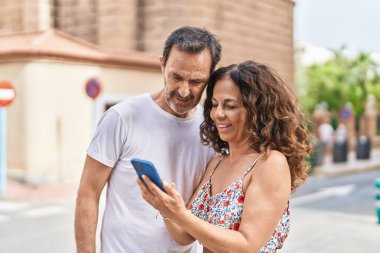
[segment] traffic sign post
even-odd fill
[[[6,191],[7,183],[7,172],[6,168],[7,162],[6,160],[7,156],[6,144],[7,144],[7,114],[6,107],[12,103],[16,95],[15,89],[9,82],[1,81],[0,84],[0,195],[5,195]]]
[[[97,112],[96,107],[95,100],[99,95],[101,91],[101,83],[95,78],[91,78],[86,82],[85,91],[86,89],[86,94],[94,101],[93,108],[93,130],[95,133],[97,122]]]
[[[375,195],[376,203],[376,209],[378,221],[378,224],[380,224],[380,178],[377,178],[375,182],[376,192],[376,197]]]

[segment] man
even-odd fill
[[[132,158],[146,159],[154,163],[161,177],[170,182],[174,182],[186,202],[190,197],[201,178],[212,153],[211,149],[200,144],[199,126],[203,119],[203,108],[197,105],[211,73],[220,59],[221,47],[215,36],[203,29],[191,27],[181,27],[173,32],[166,40],[163,55],[160,59],[165,86],[160,92],[153,94],[144,94],[115,105],[101,119],[88,150],[77,197],[75,220],[75,229],[77,252],[95,252],[95,241],[100,193],[108,182],[106,206],[103,220],[101,238],[101,249],[103,253],[129,252],[133,253],[142,252],[156,253],[167,252],[191,252],[193,245],[179,246],[167,233],[162,219],[157,219],[157,212],[144,201],[137,185],[135,172],[130,162]]]

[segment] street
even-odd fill
[[[374,179],[380,176],[380,170],[371,171],[343,176],[329,177],[310,177],[306,184],[301,187],[291,198],[291,225],[289,237],[285,242],[284,247],[279,253],[291,253],[342,252],[346,253],[353,252],[376,252],[380,247],[380,226],[376,222],[374,198],[375,194]],[[19,253],[23,252],[36,253],[62,253],[75,252],[74,237],[74,228],[73,221],[74,217],[75,195],[68,198],[45,201],[0,201],[0,253]]]
[[[292,196],[291,203],[292,208],[291,225],[289,237],[285,243],[281,253],[313,253],[322,252],[326,253],[333,252],[377,252],[380,248],[380,226],[377,222],[375,210],[375,188],[374,183],[376,178],[380,177],[380,170],[376,170],[368,172],[336,177],[311,177],[306,184]]]
[[[73,235],[74,231],[73,219],[74,215],[74,201],[65,199],[67,200],[61,200],[45,202],[0,202],[0,253],[19,253],[24,252],[39,253],[48,252],[75,252]]]

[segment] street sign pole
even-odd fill
[[[7,114],[6,107],[10,105],[14,101],[16,94],[15,88],[12,85],[12,84],[6,81],[0,81],[0,196],[5,195],[7,186],[7,156]]]
[[[378,224],[380,224],[380,178],[377,178],[375,182],[376,192],[375,200],[376,205],[376,209],[378,221]]]
[[[0,196],[5,195],[6,192],[7,182],[6,159],[7,156],[6,151],[6,141],[7,143],[6,136],[7,138],[6,131],[7,124],[6,119],[6,108],[4,107],[0,107]]]
[[[93,107],[93,133],[95,133],[97,126],[97,105],[95,100],[94,98]]]

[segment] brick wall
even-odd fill
[[[98,0],[98,32],[97,43],[105,47],[115,50],[136,50],[137,46],[136,32],[137,22],[136,18],[137,14],[137,4],[141,0],[115,0],[111,1],[107,0]]]
[[[53,19],[54,19],[52,27],[54,27],[68,33],[94,43],[97,43],[97,0],[51,0],[53,13]]]
[[[162,53],[163,42],[172,30],[182,25],[189,25],[205,27],[219,36],[223,47],[222,65],[240,62],[247,59],[263,62],[270,65],[292,86],[294,69],[293,56],[293,16],[294,0],[194,0],[190,1],[178,0],[38,0],[0,0],[0,33],[8,33],[16,31],[26,31],[42,29],[48,27],[55,27],[73,35],[113,50],[135,50],[152,52],[158,55]],[[46,10],[50,11],[51,17]]]
[[[0,0],[0,34],[8,34],[18,32],[33,31],[37,31],[51,27],[51,0]]]
[[[137,49],[161,54],[164,40],[171,31],[181,25],[191,25],[205,27],[219,36],[223,47],[223,54],[221,65],[225,65],[240,62],[249,59],[263,62],[271,66],[292,86],[294,80],[293,75],[294,71],[293,54],[293,14],[294,2],[289,0],[271,0],[261,1],[243,0],[239,1],[199,0],[192,1],[184,6],[183,1],[167,0],[143,0],[143,4],[139,6],[143,19],[139,21],[142,29],[138,29]]]

